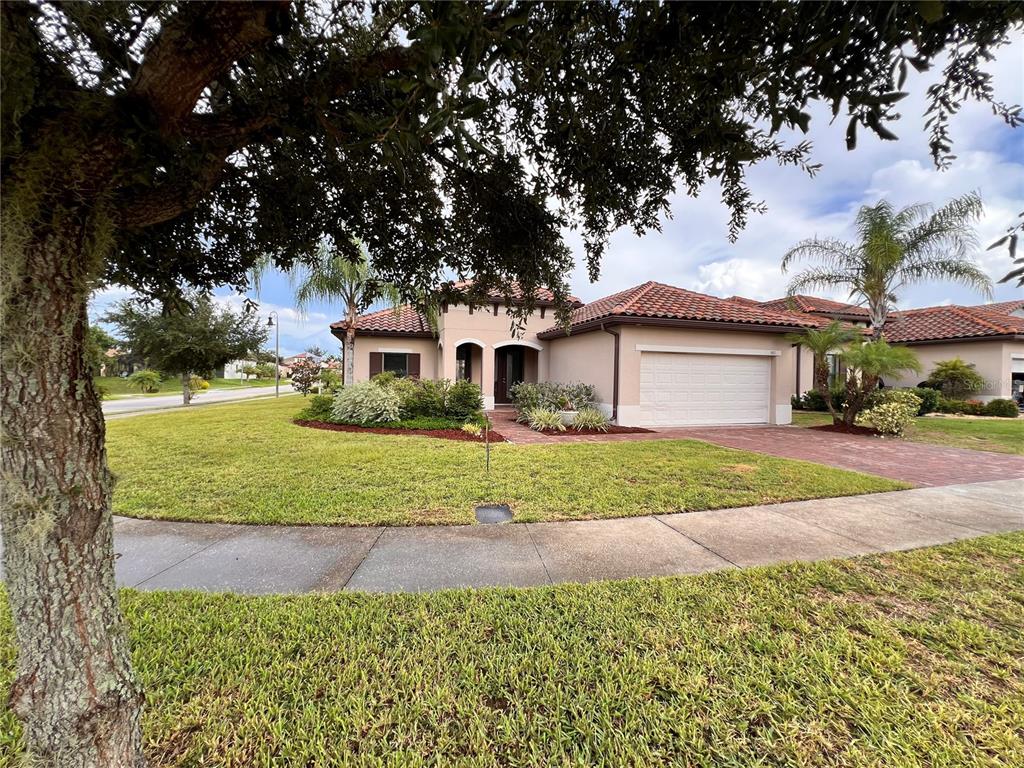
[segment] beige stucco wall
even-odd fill
[[[606,412],[610,414],[613,401],[614,340],[613,336],[602,331],[596,331],[571,335],[567,337],[550,340],[550,359],[548,380],[563,383],[582,382],[592,384],[596,389],[598,401]]]
[[[421,354],[421,377],[426,378],[455,380],[456,376],[456,351],[460,343],[469,343],[472,348],[472,380],[481,386],[486,408],[494,405],[494,350],[509,344],[522,344],[531,348],[525,359],[525,380],[539,381],[548,380],[548,343],[538,340],[536,334],[553,326],[555,322],[553,310],[546,308],[542,318],[539,309],[532,313],[519,335],[512,329],[511,318],[503,305],[499,305],[498,314],[494,314],[492,305],[474,309],[471,314],[467,305],[450,305],[439,316],[437,339],[413,339],[394,337],[357,336],[355,354],[355,377],[357,382],[369,379],[369,353],[379,351],[404,352],[417,352]]]
[[[974,364],[977,372],[986,379],[985,389],[973,396],[983,401],[997,398],[1007,398],[1011,396],[1011,374],[1014,355],[1024,355],[1024,341],[976,341],[969,342],[917,345],[909,346],[922,364],[922,373],[910,373],[897,380],[884,382],[889,386],[911,387],[926,379],[936,363],[958,357],[966,362]]]
[[[420,353],[421,378],[433,379],[437,377],[438,364],[437,341],[433,339],[373,336],[357,336],[355,340],[355,382],[366,381],[370,377],[369,362],[370,352]]]

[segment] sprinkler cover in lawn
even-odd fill
[[[484,504],[475,507],[475,515],[478,522],[484,524],[492,524],[503,523],[511,521],[513,517],[512,511],[508,505],[504,504]]]

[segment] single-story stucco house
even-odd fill
[[[448,303],[441,308],[435,333],[423,315],[409,306],[362,315],[356,323],[355,380],[365,380],[382,371],[425,378],[468,379],[480,384],[487,409],[510,401],[509,388],[518,381],[586,382],[595,386],[601,408],[620,425],[655,426],[739,424],[785,424],[791,421],[790,397],[796,389],[797,352],[784,335],[826,322],[809,315],[754,306],[650,281],[585,305],[577,301],[567,328],[554,324],[552,295],[541,291],[520,335],[512,335],[508,307],[498,295],[485,306]],[[344,338],[346,322],[332,323],[332,331],[339,339]]]
[[[986,382],[985,387],[972,398],[984,401],[1000,398],[1020,399],[1024,393],[1024,299],[973,306],[949,305],[891,312],[884,328],[884,336],[889,343],[911,347],[922,364],[922,373],[909,373],[897,380],[884,382],[887,386],[913,387],[926,378],[937,362],[958,358],[973,365]],[[832,320],[838,320],[868,329],[871,324],[865,307],[815,297],[796,295],[764,302],[754,302],[737,296],[731,299],[770,309],[785,309]],[[799,389],[801,393],[811,388],[811,353],[803,352]],[[837,360],[833,365],[835,374],[842,375]]]
[[[510,402],[509,388],[518,381],[586,382],[595,386],[602,410],[622,426],[664,426],[790,423],[790,396],[812,389],[813,356],[787,342],[785,334],[837,320],[866,329],[871,325],[864,307],[808,296],[792,296],[765,302],[736,297],[723,299],[656,282],[648,282],[586,304],[574,299],[568,329],[554,323],[553,295],[541,289],[519,334],[513,334],[506,298],[495,294],[484,304],[445,303],[433,329],[425,316],[410,306],[368,313],[356,321],[355,380],[363,381],[382,371],[429,379],[470,380],[480,385],[487,409]],[[913,346],[925,370],[886,385],[915,386],[938,361],[958,357],[974,364],[987,383],[978,399],[1019,396],[1024,390],[1024,300],[1020,301],[970,307],[950,306],[903,311],[891,314],[884,334],[890,342]],[[332,323],[332,333],[343,340],[347,323]]]

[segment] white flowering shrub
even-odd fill
[[[335,396],[332,408],[333,419],[339,423],[370,425],[397,421],[401,419],[401,397],[393,388],[379,385],[372,382],[364,382],[342,388]]]
[[[915,397],[917,404],[902,403],[896,401],[884,402],[858,415],[858,423],[870,425],[883,434],[898,436],[904,435],[907,427],[914,422],[921,399]]]

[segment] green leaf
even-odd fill
[[[915,3],[915,7],[921,17],[928,23],[934,23],[941,20],[944,15],[944,3],[939,0],[919,0]]]

